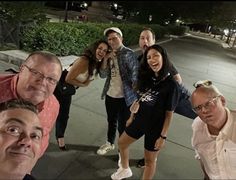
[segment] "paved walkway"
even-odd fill
[[[196,32],[190,31],[190,34],[193,36],[200,38],[207,39],[209,41],[214,41],[219,42],[221,43],[223,48],[230,49],[234,51],[235,51],[236,51],[235,48],[236,50],[236,47],[232,47],[233,42],[230,42],[230,45],[225,42],[226,40],[226,38],[225,38],[222,40],[220,35],[217,35],[215,36],[211,34],[207,33],[200,32]],[[234,39],[230,40],[233,41],[233,40]]]

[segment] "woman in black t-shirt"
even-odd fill
[[[132,105],[130,109],[132,113],[131,118],[127,122],[127,126],[124,133],[121,136],[118,143],[120,152],[121,160],[119,163],[119,169],[110,177],[113,179],[123,179],[132,176],[132,172],[129,166],[129,156],[128,149],[129,145],[137,140],[144,135],[145,159],[145,167],[143,175],[143,179],[152,179],[155,173],[156,167],[156,160],[160,150],[164,145],[171,120],[180,95],[180,87],[177,81],[174,80],[170,72],[171,65],[166,52],[160,45],[154,45],[147,48],[144,54],[144,58],[140,66],[137,89],[140,98]]]

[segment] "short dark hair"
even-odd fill
[[[0,114],[3,111],[10,109],[18,109],[16,108],[26,109],[31,111],[35,113],[36,114],[38,114],[37,106],[28,101],[21,99],[13,99],[0,103]]]
[[[42,56],[47,60],[50,62],[54,62],[58,64],[59,65],[60,65],[62,71],[63,68],[61,62],[58,57],[54,54],[50,52],[46,51],[35,51],[31,53],[30,53],[27,58],[26,57],[25,63],[29,61],[32,56],[38,55]]]
[[[114,33],[115,33],[121,37],[123,36],[119,33],[113,30],[108,30],[106,33],[106,37],[110,36],[109,35],[109,34]]]
[[[156,36],[154,30],[148,27],[144,27],[141,32],[146,31],[150,31],[152,34],[154,40]]]

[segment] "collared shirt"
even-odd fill
[[[217,136],[214,136],[209,133],[206,123],[204,123],[198,116],[194,121],[192,125],[193,132],[192,141],[192,145],[195,149],[196,153],[196,157],[200,158],[204,165],[206,172],[210,179],[236,179],[236,111],[228,110],[226,107],[227,116],[228,118],[226,123]]]
[[[130,106],[137,98],[137,94],[133,88],[132,86],[137,83],[138,73],[139,63],[135,54],[133,50],[124,46],[120,46],[122,47],[117,51],[117,58],[121,77],[123,86],[123,90],[125,99],[127,106]],[[109,67],[110,66],[105,70],[100,71],[100,76],[103,78],[107,77],[103,90],[102,95],[102,99],[104,98],[109,88],[111,77],[111,71]]]
[[[45,152],[48,146],[49,142],[50,133],[55,123],[59,110],[59,104],[57,100],[54,95],[53,95],[49,97],[43,102],[38,105],[39,113],[38,115],[41,122],[42,128],[43,126],[43,136],[41,150],[41,156]],[[13,74],[1,74],[0,77],[0,103],[2,102],[9,101],[7,100],[18,98],[16,87],[18,79],[18,73],[17,75]]]

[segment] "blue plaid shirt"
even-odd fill
[[[119,68],[121,79],[123,84],[123,88],[124,96],[127,106],[130,106],[137,98],[137,93],[133,89],[133,85],[137,83],[139,63],[137,57],[134,52],[134,51],[127,47],[123,46],[119,49],[117,53],[117,57]],[[107,78],[105,83],[104,86],[102,94],[102,98],[103,100],[110,86],[111,74],[110,66],[107,66],[108,68],[104,70],[100,70],[100,77],[103,78]]]

